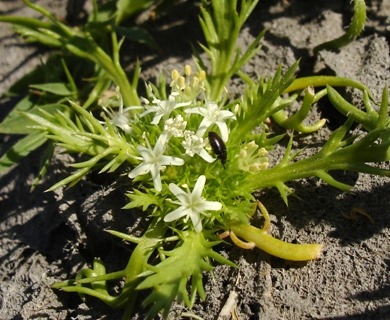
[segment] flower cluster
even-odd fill
[[[249,172],[256,172],[260,170],[264,170],[267,169],[269,164],[267,155],[268,151],[264,148],[259,148],[255,141],[251,141],[242,147],[240,151],[238,166],[241,170]]]
[[[209,131],[217,131],[224,143],[228,143],[231,127],[236,119],[235,113],[224,109],[217,102],[208,100],[205,82],[206,76],[204,71],[193,73],[189,66],[185,66],[183,76],[175,69],[171,74],[171,92],[166,99],[161,99],[159,92],[152,85],[148,85],[148,99],[142,97],[143,105],[124,108],[119,97],[119,109],[116,114],[110,109],[106,108],[106,113],[111,119],[111,123],[126,133],[133,132],[129,137],[136,146],[136,154],[131,156],[135,166],[129,173],[129,178],[144,182],[147,189],[152,186],[147,184],[152,182],[155,193],[165,199],[167,212],[164,216],[164,222],[171,222],[183,218],[182,223],[191,222],[195,231],[200,232],[202,228],[202,218],[211,216],[207,211],[220,211],[224,205],[222,201],[209,201],[204,198],[206,177],[202,172],[207,169],[208,165],[216,160],[209,142],[208,135]],[[250,171],[266,168],[266,150],[260,149],[254,142],[247,145],[241,150],[238,169],[244,171]],[[132,117],[129,116],[129,111],[142,109]],[[193,191],[187,186],[194,183]],[[173,201],[171,194],[178,199]],[[207,197],[214,196],[207,193]],[[194,167],[198,168],[197,172]]]
[[[176,69],[172,71],[171,76],[172,80],[170,84],[172,91],[176,93],[180,93],[184,99],[190,101],[195,99],[199,97],[205,91],[205,87],[204,83],[206,78],[206,74],[204,70],[194,73],[192,73],[192,68],[187,64],[184,68],[184,76],[179,73]]]

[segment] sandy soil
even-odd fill
[[[287,262],[269,256],[257,250],[247,251],[223,244],[218,248],[240,267],[236,269],[217,265],[212,278],[208,277],[206,283],[207,299],[197,303],[191,312],[205,319],[217,319],[228,298],[236,295],[236,311],[239,319],[390,319],[390,185],[388,179],[353,173],[340,173],[340,177],[347,183],[356,183],[352,193],[342,193],[316,179],[310,179],[292,183],[298,197],[290,197],[289,207],[285,206],[275,190],[265,190],[259,195],[271,214],[274,235],[288,241],[305,243],[320,242],[325,244],[325,250],[319,260],[301,264]],[[42,193],[45,189],[63,176],[69,159],[63,156],[56,159],[49,177],[31,194],[29,190],[38,169],[40,150],[0,177],[0,319],[121,319],[121,314],[92,299],[82,302],[77,295],[55,292],[49,287],[53,282],[73,276],[79,268],[89,264],[96,255],[109,262],[109,270],[123,269],[130,249],[101,232],[105,227],[114,225],[124,232],[124,227],[134,223],[134,218],[120,209],[125,202],[123,194],[125,189],[121,181],[113,182],[106,176],[92,178],[71,189],[54,193]],[[242,35],[241,41],[244,46],[265,27],[269,29],[263,43],[263,51],[247,66],[247,71],[255,76],[272,74],[278,64],[291,65],[298,58],[302,58],[300,75],[321,74],[335,74],[360,80],[373,90],[378,99],[383,86],[390,86],[390,0],[369,0],[368,24],[362,36],[354,43],[336,52],[322,52],[315,57],[311,49],[318,44],[342,34],[350,16],[350,1],[325,1],[293,0],[289,1],[263,1],[250,20]],[[201,40],[201,33],[196,23],[197,13],[194,8],[179,7],[163,19],[164,26],[158,21],[148,26],[162,49],[158,54],[145,49],[140,49],[143,65],[143,74],[146,79],[153,78],[159,70],[170,70],[192,60],[190,42]],[[0,95],[14,83],[48,56],[42,48],[24,44],[6,25],[0,27]],[[315,151],[321,141],[340,117],[329,105],[323,104],[316,109],[312,117],[326,116],[329,120],[328,128],[320,133],[297,138],[297,147],[307,146],[307,153]],[[31,15],[19,1],[1,0],[0,7],[1,13]],[[65,1],[42,0],[38,2],[62,17],[66,16]],[[344,216],[354,207],[361,207],[373,217],[373,223],[362,217],[353,222]],[[1,98],[1,116],[15,103],[16,99]],[[0,153],[4,152],[15,138],[2,135]],[[175,304],[170,315],[173,319],[179,319],[183,308]],[[232,83],[231,92],[239,92],[239,83]],[[143,319],[144,311],[140,309],[134,319]]]

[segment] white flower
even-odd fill
[[[199,136],[203,136],[207,129],[214,124],[216,124],[220,131],[222,140],[225,142],[228,140],[229,131],[227,126],[225,122],[228,119],[236,119],[235,115],[231,111],[225,110],[220,110],[217,104],[213,102],[208,102],[210,103],[206,103],[206,107],[198,107],[185,110],[186,113],[193,113],[202,115],[204,117],[200,124],[197,134]]]
[[[180,103],[176,103],[175,99],[175,95],[171,94],[168,99],[169,100],[164,100],[162,101],[158,99],[153,99],[155,100],[151,101],[157,105],[149,106],[148,106],[146,111],[145,111],[139,116],[142,117],[150,113],[155,113],[155,115],[151,123],[151,124],[156,125],[158,124],[163,116],[169,116],[172,112],[174,109],[189,105],[191,102]]]
[[[120,106],[118,111],[116,112],[111,108],[103,107],[104,112],[109,116],[109,119],[110,123],[119,128],[125,133],[128,134],[131,132],[131,122],[134,122],[134,120],[130,120],[129,110],[135,110],[142,109],[142,107],[134,106],[123,108],[123,106]],[[106,118],[104,115],[102,117]]]
[[[171,201],[174,203],[180,205],[180,207],[171,212],[164,217],[164,222],[169,222],[185,217],[185,222],[190,218],[194,226],[196,232],[200,232],[202,229],[202,224],[200,214],[207,215],[206,211],[214,211],[221,210],[222,206],[221,202],[213,201],[208,201],[201,197],[206,180],[206,177],[202,174],[198,179],[191,194],[189,190],[187,192],[182,190],[180,187],[175,184],[171,183],[169,185],[169,189],[176,197],[180,201]]]
[[[184,140],[182,144],[186,150],[186,154],[192,157],[196,154],[197,154],[201,157],[206,161],[210,163],[214,162],[216,160],[205,150],[205,146],[208,145],[208,138],[204,139],[195,134],[193,131],[186,130],[184,133]]]
[[[181,115],[177,115],[174,119],[170,118],[165,122],[164,127],[164,132],[166,132],[169,136],[178,137],[183,137],[185,128],[186,128],[187,122],[188,121],[184,121],[183,117]]]
[[[107,91],[103,97],[99,100],[99,104],[103,106],[102,107],[105,113],[101,116],[107,121],[108,121],[115,126],[121,129],[124,133],[129,134],[131,130],[131,122],[134,120],[130,120],[130,116],[129,111],[136,110],[144,109],[142,106],[130,106],[125,108],[123,104],[123,99],[120,93],[120,89],[118,86],[115,91],[115,92],[111,91]],[[117,111],[114,111],[113,108],[117,103],[119,107]],[[104,114],[107,114],[109,118],[107,120],[107,116]],[[101,123],[105,124],[104,122]]]
[[[149,172],[151,173],[154,185],[155,190],[158,192],[162,190],[160,171],[165,169],[165,166],[170,165],[180,166],[184,164],[184,160],[177,157],[162,155],[165,150],[165,146],[166,136],[162,134],[157,141],[153,149],[151,149],[149,142],[147,142],[148,148],[142,146],[138,146],[137,149],[141,157],[138,157],[139,160],[143,160],[143,162],[135,168],[129,173],[129,178],[134,178],[138,176],[147,174]]]

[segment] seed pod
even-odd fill
[[[208,134],[209,142],[213,150],[213,151],[220,160],[221,161],[223,165],[225,165],[227,158],[227,153],[226,146],[222,139],[221,138],[217,133],[210,131]]]

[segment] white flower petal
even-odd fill
[[[202,222],[200,216],[201,215],[191,215],[190,217],[193,224],[196,232],[201,232],[202,230]]]
[[[206,201],[202,203],[200,207],[201,207],[202,211],[217,211],[222,209],[222,204],[220,202],[214,201]]]
[[[172,156],[161,156],[161,160],[160,161],[161,165],[171,165],[180,166],[184,164],[184,160],[180,158]]]
[[[196,133],[197,136],[202,137],[203,137],[206,131],[213,123],[206,118],[204,118],[200,124]]]
[[[169,190],[177,197],[179,195],[185,194],[187,193],[180,188],[180,187],[173,183],[170,183],[169,186]]]
[[[137,176],[144,175],[148,173],[151,169],[151,165],[142,163],[142,164],[139,165],[130,172],[128,176],[132,179],[136,177]]]
[[[161,178],[159,168],[153,167],[151,171],[151,173],[154,185],[155,190],[159,192],[162,190]]]
[[[220,110],[219,113],[219,119],[227,119],[231,118],[232,119],[236,119],[235,115],[231,111],[225,110]]]
[[[222,140],[225,142],[229,141],[228,140],[228,134],[229,136],[228,128],[225,122],[220,121],[216,122],[216,123],[220,131]]]
[[[215,201],[208,201],[202,198],[202,194],[204,186],[205,186],[206,178],[204,175],[198,177],[192,192],[186,192],[179,187],[175,184],[171,183],[169,186],[169,190],[174,194],[179,201],[180,207],[169,213],[164,219],[164,221],[169,222],[180,218],[185,216],[184,223],[190,218],[196,232],[200,232],[202,228],[201,214],[207,216],[208,216],[207,210],[220,210],[222,207],[222,203]],[[171,200],[170,201],[172,203],[176,203]]]
[[[167,214],[164,218],[164,221],[167,222],[175,221],[176,220],[188,215],[188,213],[189,209],[186,209],[182,206]]]
[[[188,194],[175,184],[171,183],[169,185],[169,189],[176,197],[180,202],[180,204],[184,204],[187,203],[188,199]]]
[[[197,181],[194,187],[192,194],[193,199],[196,199],[194,198],[201,200],[201,196],[203,191],[204,185],[205,187],[206,177],[203,175],[201,175],[197,180]]]
[[[143,146],[139,145],[137,148],[137,150],[144,160],[146,157],[150,157],[150,156],[152,152],[153,151]]]
[[[206,162],[211,163],[215,161],[216,159],[217,158],[213,158],[205,149],[202,149],[199,154],[199,156],[205,160]]]
[[[159,124],[160,121],[163,115],[161,114],[159,114],[155,116],[152,121],[151,124],[155,125]]]
[[[203,114],[202,109],[206,109],[204,108],[197,107],[193,108],[187,109],[183,112],[190,114]]]
[[[156,107],[147,107],[149,108],[142,113],[140,115],[141,118],[150,113],[158,111],[156,109]]]

